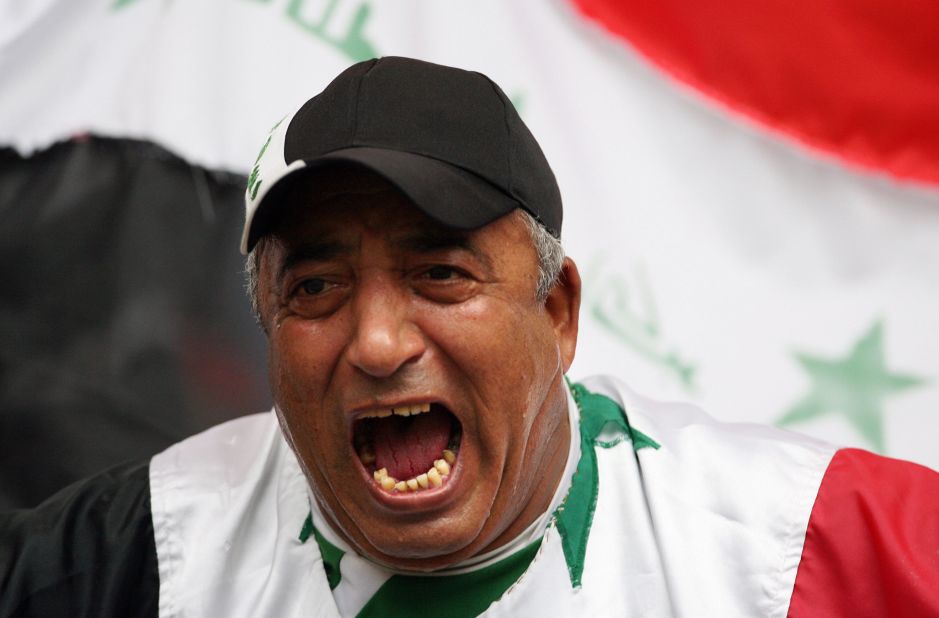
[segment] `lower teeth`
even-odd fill
[[[451,449],[443,450],[442,458],[434,461],[434,465],[427,472],[420,474],[413,478],[402,481],[388,475],[386,468],[381,468],[373,473],[374,480],[386,491],[390,493],[398,492],[402,493],[419,491],[433,487],[439,487],[443,484],[443,480],[451,474],[451,465],[455,463],[456,455]]]

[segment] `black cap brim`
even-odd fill
[[[334,151],[311,160],[282,177],[263,199],[254,215],[248,236],[246,249],[250,251],[276,218],[277,203],[292,180],[313,173],[322,172],[335,165],[349,165],[359,167],[380,176],[394,186],[420,210],[434,220],[448,227],[470,230],[479,228],[520,207],[518,202],[481,177],[448,163],[426,156],[397,150],[372,147],[353,147]]]

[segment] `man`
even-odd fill
[[[1,575],[4,613],[158,614],[163,616],[646,615],[939,615],[939,477],[930,470],[767,428],[722,425],[691,407],[643,399],[609,377],[569,385],[564,378],[576,346],[580,289],[576,266],[560,249],[562,210],[559,190],[541,150],[501,90],[483,75],[402,58],[385,58],[355,65],[273,129],[249,178],[244,236],[252,299],[268,341],[274,411],[225,424],[156,455],[148,466],[119,470],[67,491],[35,511],[6,520]]]

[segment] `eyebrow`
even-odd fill
[[[309,240],[291,248],[281,265],[279,275],[281,279],[290,269],[300,263],[310,261],[321,262],[352,253],[353,249],[350,245],[336,241],[328,240]]]
[[[441,250],[460,249],[469,252],[487,268],[491,269],[492,265],[488,256],[484,253],[471,241],[469,232],[464,232],[456,230],[435,229],[421,230],[415,233],[404,237],[398,243],[402,248],[420,253],[430,253]]]
[[[484,253],[471,241],[469,232],[441,229],[424,229],[408,235],[394,242],[402,248],[419,253],[427,254],[443,250],[460,249],[468,252],[481,262],[485,268],[492,270],[492,263],[488,256]],[[353,253],[355,249],[352,245],[329,239],[312,239],[294,246],[284,259],[279,270],[279,277],[282,278],[291,269],[302,262],[322,262]]]

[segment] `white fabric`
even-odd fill
[[[799,563],[808,518],[823,475],[836,448],[796,434],[760,426],[721,424],[690,405],[649,401],[613,379],[601,377],[582,382],[589,389],[621,403],[632,427],[661,445],[635,451],[627,439],[607,448],[597,446],[599,493],[580,589],[572,589],[557,527],[549,525],[538,554],[518,582],[483,614],[489,616],[589,615],[594,616],[785,616]],[[238,419],[182,442],[154,458],[151,464],[152,509],[161,582],[160,616],[338,616],[315,541],[300,544],[297,536],[309,509],[306,486],[295,459],[281,436],[273,413]]]
[[[177,444],[152,459],[150,468],[151,504],[160,581],[159,616],[164,617],[337,617],[320,556],[314,545],[300,543],[298,535],[309,510],[306,494],[306,482],[292,453],[284,441],[273,412],[236,419]]]
[[[719,423],[694,406],[651,401],[632,392],[617,380],[601,377],[581,382],[591,391],[608,396],[622,405],[632,426],[660,444],[660,449],[644,448],[631,457],[628,442],[611,449],[597,448],[600,483],[598,502],[583,578],[585,592],[583,615],[677,616],[786,616],[809,516],[823,475],[836,448],[804,436],[759,425]]]

